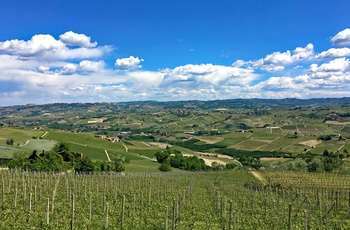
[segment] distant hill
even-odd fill
[[[58,103],[39,105],[32,104],[12,106],[0,107],[0,114],[12,114],[18,112],[30,111],[31,115],[37,113],[41,113],[44,111],[49,112],[56,111],[54,112],[78,110],[86,110],[94,108],[96,111],[107,110],[114,111],[128,109],[135,109],[146,106],[155,107],[162,107],[166,109],[196,109],[232,108],[237,109],[237,108],[248,109],[276,109],[280,108],[303,107],[332,106],[338,106],[350,104],[350,97],[346,97],[342,98],[324,98],[302,99],[291,98],[279,99],[260,99],[256,98],[250,99],[238,99],[216,100],[202,101],[198,100],[178,101],[138,101],[126,102],[104,103]]]

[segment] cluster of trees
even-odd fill
[[[7,139],[6,144],[9,145],[14,145],[14,141],[12,137],[11,139]]]
[[[311,157],[304,159],[307,164],[307,168],[309,172],[331,172],[338,169],[342,166],[343,163],[342,159],[346,157],[346,153],[342,154],[338,153],[330,152],[328,150],[324,150],[322,158],[321,156],[317,157]]]
[[[161,164],[159,168],[160,171],[171,171],[171,167],[192,171],[197,171],[218,170],[223,170],[225,167],[215,162],[210,166],[206,165],[204,160],[196,156],[184,156],[181,152],[177,150],[173,150],[168,147],[167,148],[163,150],[156,153],[155,156],[157,160],[157,162]],[[232,169],[236,167],[238,165],[232,164],[227,164],[226,169]]]
[[[210,144],[204,143],[197,139],[193,138],[192,139],[185,141],[169,141],[165,139],[161,139],[158,141],[163,141],[168,143],[172,145],[175,145],[183,147],[194,151],[203,152],[207,151],[211,149],[223,149],[228,147],[226,145],[218,144]]]
[[[318,137],[318,140],[322,140],[327,141],[332,140],[332,136],[330,135],[322,135]]]
[[[309,152],[307,154],[303,155],[301,160],[290,162],[276,166],[275,169],[280,170],[296,171],[321,172],[340,172],[344,169],[342,167],[343,163],[343,159],[347,157],[347,150],[344,150],[343,153],[338,153],[330,152],[324,149],[323,155],[313,154]]]
[[[239,162],[244,166],[256,169],[259,169],[261,166],[261,162],[259,157],[245,156],[243,156],[239,158]]]
[[[38,153],[35,149],[29,157],[25,155],[21,154],[17,154],[8,164],[8,168],[14,169],[14,168],[26,171],[38,171],[55,172],[59,172],[73,170],[77,172],[109,171],[121,172],[125,170],[124,164],[129,161],[120,156],[115,159],[111,162],[99,161],[94,162],[89,158],[85,156],[80,155],[76,156],[71,152],[70,152],[67,143],[57,143],[54,148],[50,151]]]

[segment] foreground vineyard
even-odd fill
[[[119,174],[109,174],[87,175],[32,173],[14,171],[1,171],[2,187],[0,229],[185,229],[349,229],[350,196],[349,176],[304,173],[300,174],[268,172],[261,174],[266,178],[262,181],[256,179],[250,172],[241,171],[198,173],[177,173]],[[305,183],[297,182],[299,177]]]

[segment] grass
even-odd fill
[[[12,158],[15,152],[19,150],[18,149],[10,147],[4,146],[0,146],[0,158]]]
[[[0,145],[4,145],[6,144],[6,140],[9,139],[13,138],[14,142],[14,145],[21,145],[25,144],[27,140],[31,139],[34,137],[38,138],[46,132],[39,130],[22,129],[14,128],[3,127],[5,128],[0,128]]]
[[[40,139],[30,139],[32,140],[28,140],[27,143],[21,146],[20,147],[24,149],[37,150],[39,151],[44,150],[50,150],[54,147],[57,142],[55,141],[46,140]]]
[[[144,160],[132,160],[129,164],[125,164],[125,171],[128,172],[159,172],[158,168],[160,165],[161,164],[152,161]]]

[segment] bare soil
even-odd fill
[[[300,142],[299,144],[305,145],[311,147],[315,146],[321,143],[321,141],[317,140],[310,140],[308,141]]]

